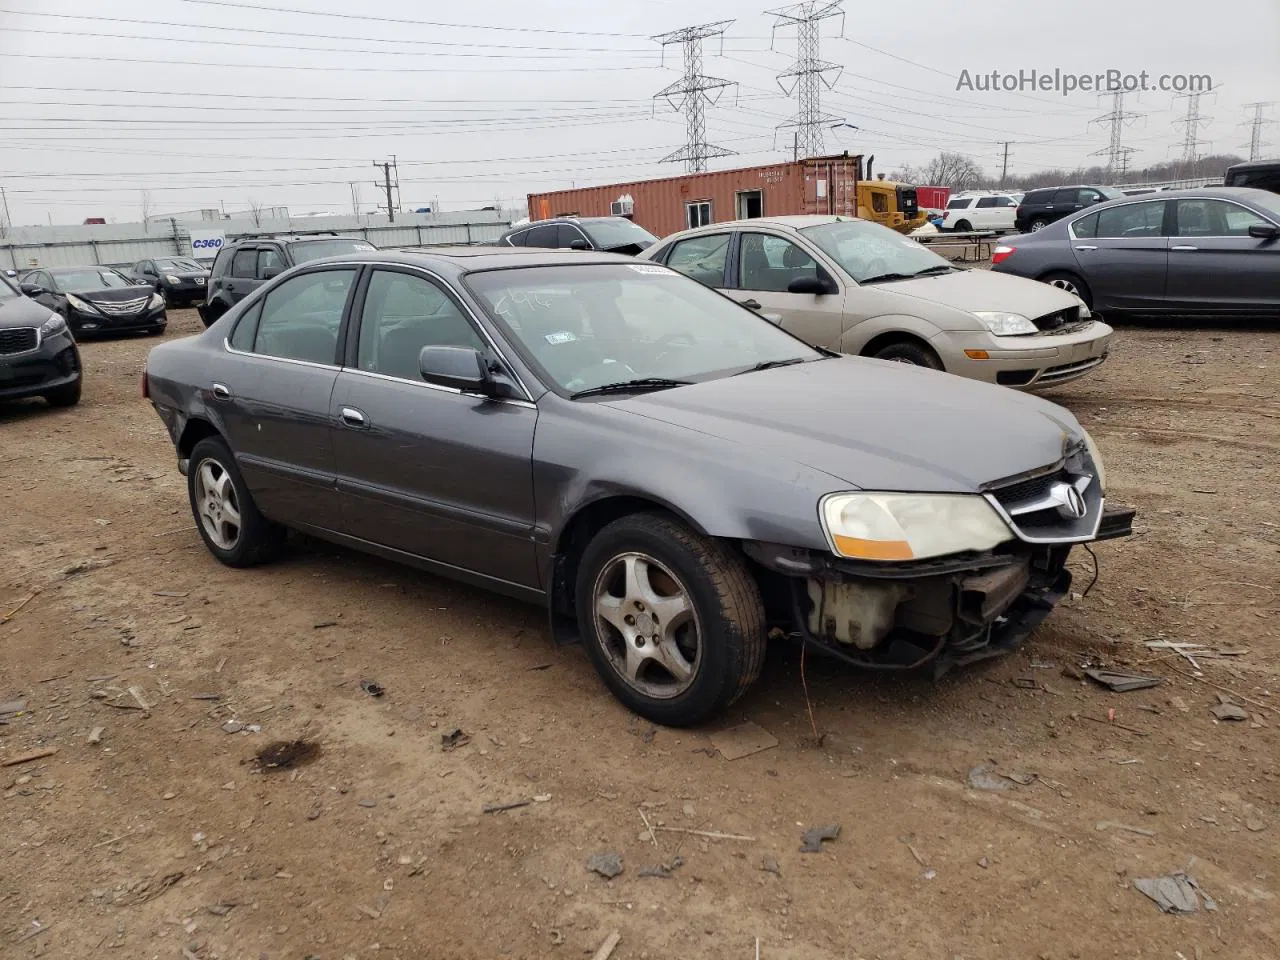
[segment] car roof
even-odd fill
[[[53,275],[86,271],[105,270],[109,270],[118,272],[118,268],[104,264],[87,264],[78,266],[42,267],[32,268],[31,272],[38,270],[42,270]]]
[[[789,215],[785,216],[763,217],[713,223],[696,229],[700,232],[707,231],[713,232],[717,229],[768,226],[799,231],[809,227],[844,221],[857,221],[865,219],[851,216],[825,215]]]
[[[308,261],[306,265],[342,263],[354,264],[371,263],[424,267],[460,274],[485,270],[521,267],[596,264],[637,264],[636,258],[619,254],[539,248],[480,246],[444,246],[421,249],[386,249],[365,251]]]
[[[1158,190],[1149,194],[1137,194],[1111,200],[1107,203],[1118,203],[1123,200],[1134,201],[1150,201],[1170,199],[1230,199],[1248,201],[1258,204],[1264,199],[1277,196],[1268,191],[1257,188],[1241,187],[1212,186],[1187,188],[1174,190]]]

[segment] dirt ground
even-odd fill
[[[804,667],[819,744],[813,740],[796,649],[775,646],[761,680],[721,726],[752,720],[778,739],[776,747],[730,762],[710,747],[715,730],[657,730],[621,709],[597,680],[580,648],[553,649],[541,611],[329,546],[300,542],[283,563],[242,573],[216,564],[198,539],[169,441],[138,387],[149,338],[85,343],[86,395],[80,408],[53,413],[38,402],[0,406],[0,618],[0,701],[26,700],[26,710],[0,726],[0,764],[46,747],[57,754],[0,768],[0,956],[201,958],[590,958],[615,929],[622,935],[613,958],[754,958],[835,959],[1130,958],[1273,960],[1280,955],[1280,467],[1280,332],[1263,330],[1124,328],[1100,373],[1051,395],[1079,415],[1106,453],[1112,500],[1140,508],[1135,538],[1098,546],[1099,582],[1084,551],[1073,559],[1077,590],[1017,655],[942,679],[868,677],[811,656]],[[1185,870],[1216,903],[1216,911],[1166,916],[1132,882]],[[1090,660],[1159,677],[1157,688],[1117,694],[1063,673]],[[251,760],[269,741],[314,738],[321,755],[293,771],[259,771]],[[836,822],[843,830],[817,853],[800,853],[802,830]],[[592,854],[620,853],[625,871],[610,881],[585,869]],[[1160,639],[1204,645],[1196,663],[1143,643]],[[1219,722],[1210,711],[1226,690],[1248,719]],[[178,311],[167,337],[196,332],[194,311]],[[471,742],[445,752],[440,737],[457,727]],[[380,698],[361,690],[366,678],[386,687]],[[487,814],[484,806],[521,801],[528,805]]]

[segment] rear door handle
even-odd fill
[[[762,304],[753,298],[740,302],[741,305],[752,310],[758,310],[762,309]]]
[[[224,384],[216,382],[212,384],[212,392],[215,399],[222,401],[226,401],[232,399],[232,391]]]
[[[354,408],[348,407],[342,407],[340,411],[340,417],[343,423],[349,426],[357,428],[363,428],[367,426],[367,420],[364,414],[360,411]]]
[[[1173,251],[1190,252],[1198,251],[1198,247],[1191,245],[1176,245],[1169,248]]]
[[[1074,248],[1078,251],[1094,251],[1098,249],[1096,245],[1078,245]]]

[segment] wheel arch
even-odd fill
[[[189,459],[190,455],[196,444],[209,437],[222,437],[221,433],[212,422],[199,416],[187,419],[176,445],[179,459]]]
[[[914,332],[898,330],[893,330],[880,333],[867,342],[860,351],[861,356],[872,357],[882,349],[896,343],[909,343],[925,349],[937,359],[941,368],[946,369],[941,357],[928,339]]]

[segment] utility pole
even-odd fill
[[[1185,119],[1173,121],[1174,125],[1181,125],[1185,127],[1182,148],[1182,171],[1184,178],[1192,176],[1194,167],[1200,156],[1200,148],[1209,145],[1209,141],[1199,140],[1198,133],[1200,127],[1212,121],[1212,117],[1206,116],[1200,113],[1201,92],[1176,95],[1175,100],[1185,96],[1188,104]]]
[[[1243,124],[1251,127],[1251,137],[1249,145],[1249,161],[1262,159],[1263,148],[1270,145],[1262,139],[1264,126],[1277,122],[1265,116],[1265,111],[1275,104],[1272,102],[1257,102],[1244,105],[1254,111],[1254,116]]]
[[[0,237],[7,237],[7,231],[12,226],[5,188],[0,184],[0,204],[3,208],[3,218],[0,222]]]
[[[1006,182],[1009,162],[1009,149],[1013,141],[1002,141],[1003,149],[1002,170],[1000,180],[1000,187],[1003,188]]]
[[[781,27],[795,26],[797,30],[797,56],[791,65],[776,78],[784,94],[797,96],[797,115],[781,126],[795,126],[797,146],[795,153],[810,157],[822,155],[825,151],[823,127],[843,118],[824,114],[821,109],[821,87],[832,89],[843,68],[819,59],[821,22],[839,16],[843,33],[844,12],[841,8],[842,0],[803,0],[792,5],[766,12],[775,18],[773,34]]]
[[[359,196],[356,182],[349,182],[349,186],[351,197],[353,214],[357,219],[359,216]]]
[[[1089,156],[1107,156],[1106,170],[1111,177],[1118,175],[1123,177],[1127,171],[1129,156],[1136,152],[1135,148],[1124,146],[1121,141],[1124,127],[1144,115],[1134,112],[1126,111],[1124,105],[1124,91],[1117,91],[1112,94],[1112,108],[1110,112],[1093,119],[1090,123],[1107,124],[1110,128],[1110,136],[1108,146],[1093,153]]]
[[[388,161],[379,162],[375,161],[372,165],[383,170],[383,183],[374,182],[374,185],[385,192],[386,198],[386,208],[390,223],[394,223],[396,206],[396,202],[393,198],[393,190],[398,192],[398,174],[395,155]],[[393,182],[393,171],[397,172]]]
[[[674,110],[685,113],[687,137],[685,146],[663,158],[661,162],[684,162],[686,171],[692,173],[706,171],[708,159],[731,155],[733,151],[706,142],[705,107],[717,103],[726,87],[736,86],[735,82],[702,75],[702,41],[709,37],[721,36],[734,20],[723,21],[688,27],[655,36],[651,38],[662,45],[664,54],[666,46],[679,43],[683,49],[684,76],[655,94],[654,99],[666,99]]]

